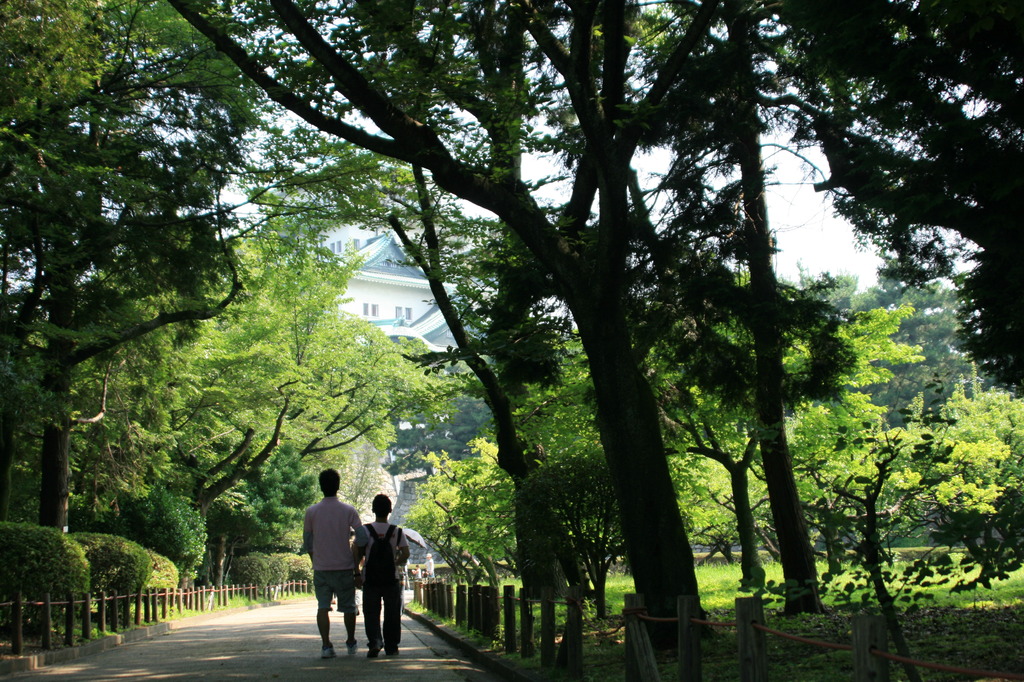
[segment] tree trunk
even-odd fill
[[[741,573],[744,584],[759,586],[763,584],[763,572],[756,570],[761,564],[757,546],[754,518],[750,503],[747,472],[749,467],[742,463],[736,463],[735,466],[729,467],[730,481],[735,510],[737,527],[741,550]]]
[[[737,147],[743,182],[744,235],[751,290],[755,311],[748,323],[753,337],[756,367],[755,403],[761,433],[759,438],[766,484],[785,578],[787,582],[786,613],[818,613],[823,611],[818,592],[816,567],[792,468],[792,461],[785,432],[783,344],[778,311],[779,300],[778,285],[772,263],[774,247],[768,224],[763,168],[757,127],[749,126]]]
[[[49,355],[51,356],[49,372],[41,384],[53,400],[55,416],[43,428],[42,442],[40,454],[40,476],[39,524],[68,530],[68,508],[70,477],[70,443],[71,423],[67,410],[71,387],[71,370],[59,359],[71,350],[68,341],[50,341]]]
[[[574,311],[587,354],[595,389],[601,438],[616,490],[629,560],[637,591],[644,595],[646,606],[652,614],[667,617],[675,613],[677,596],[698,594],[693,554],[681,517],[661,435],[658,411],[652,392],[634,360],[624,317],[615,307],[597,305],[591,310]]]
[[[224,586],[225,566],[225,560],[227,543],[227,539],[226,535],[222,533],[217,536],[212,544],[212,575],[215,586],[220,587]]]
[[[15,441],[14,414],[10,411],[4,411],[0,416],[0,522],[7,521],[9,517],[13,466],[16,455]]]

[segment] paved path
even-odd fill
[[[320,659],[320,641],[315,623],[316,601],[303,599],[273,607],[235,612],[199,622],[181,621],[172,631],[151,639],[125,645],[68,663],[5,676],[4,680],[54,677],[63,680],[103,680],[130,679],[175,680],[195,679],[356,680],[385,680],[445,682],[466,681],[493,682],[502,679],[458,657],[459,653],[420,624],[404,616],[400,656],[367,659],[361,618],[357,625],[358,655],[345,656],[343,623],[339,614],[332,613],[332,639],[340,651],[336,659]]]

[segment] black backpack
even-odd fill
[[[373,539],[366,560],[364,586],[383,588],[392,586],[397,582],[395,558],[395,550],[390,541],[393,534],[397,533],[400,541],[402,531],[394,525],[389,525],[387,532],[383,537],[379,536],[372,524],[366,524],[365,527]]]

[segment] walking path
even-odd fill
[[[461,658],[459,651],[407,616],[403,616],[403,630],[399,656],[367,659],[361,618],[357,625],[358,653],[354,656],[345,655],[345,632],[340,614],[332,613],[332,639],[339,654],[335,659],[320,659],[320,640],[315,623],[316,604],[313,599],[301,599],[266,608],[230,612],[220,617],[192,619],[176,622],[171,631],[143,641],[127,644],[64,664],[4,676],[4,680],[50,677],[71,680],[151,679],[155,680],[218,679],[333,680],[385,680],[447,682],[496,682],[501,678]]]

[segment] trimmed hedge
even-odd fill
[[[285,553],[274,556],[279,556],[285,563],[287,567],[286,581],[306,581],[311,583],[313,579],[312,564],[310,556],[307,554],[300,555]]]
[[[152,573],[149,579],[145,585],[145,589],[169,589],[178,587],[179,583],[179,570],[173,561],[167,557],[148,549],[146,549],[152,564]]]
[[[62,598],[67,592],[82,593],[90,590],[90,564],[82,547],[56,528],[38,526],[22,523],[0,522],[0,545],[3,549],[3,560],[0,564],[0,594],[10,596],[19,590],[26,599],[38,599],[48,591],[54,599]]]
[[[283,555],[270,555],[258,553],[253,553],[243,556],[233,557],[230,572],[231,581],[235,584],[253,584],[261,586],[283,583],[288,580],[289,569]]]
[[[97,533],[73,533],[70,537],[82,546],[90,563],[92,591],[124,594],[136,592],[145,586],[153,571],[153,563],[147,550],[137,543],[119,536]]]

